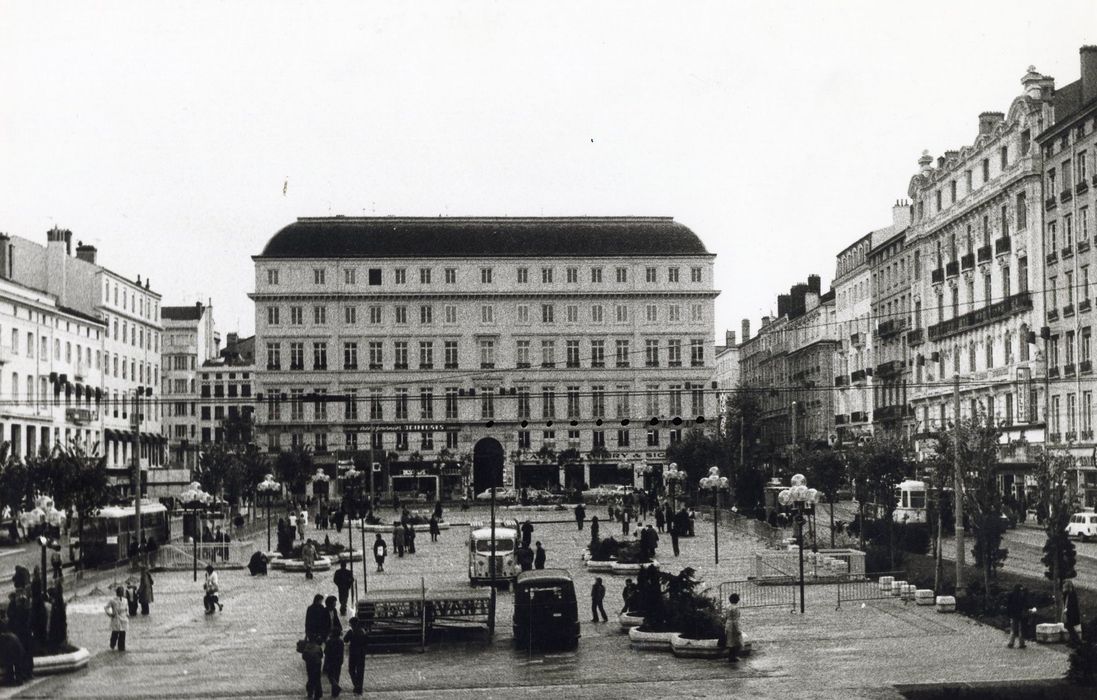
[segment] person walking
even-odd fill
[[[339,683],[344,657],[344,644],[340,630],[333,627],[330,635],[325,643],[323,665],[323,672],[327,677],[331,686],[331,698],[339,697],[341,690]]]
[[[137,591],[138,600],[140,605],[141,614],[147,616],[150,611],[149,606],[154,601],[153,586],[154,582],[149,569],[148,565],[142,564],[141,568],[139,585]]]
[[[725,633],[725,643],[728,649],[729,661],[736,661],[742,649],[742,637],[740,625],[741,612],[739,606],[740,596],[736,593],[732,593],[729,597],[729,605],[726,612]]]
[[[436,542],[440,533],[439,522],[436,514],[432,514],[429,523],[429,533],[432,542]]]
[[[302,547],[301,554],[304,567],[306,580],[313,579],[312,567],[314,566],[317,556],[317,552],[316,547],[311,539],[308,539]]]
[[[329,620],[329,631],[338,633],[341,637],[342,631],[342,624],[337,607],[337,597],[329,595],[325,600],[325,611]]]
[[[631,509],[626,507],[621,509],[621,514],[622,534],[624,537],[628,537],[631,517]]]
[[[384,572],[384,563],[387,552],[387,546],[381,534],[377,532],[373,548],[374,555],[377,568],[376,569],[377,572]]]
[[[350,628],[344,637],[346,648],[348,664],[348,672],[355,694],[360,696],[363,692],[365,657],[367,649],[368,636],[357,617],[351,617],[350,622]]]
[[[138,591],[136,581],[131,577],[125,581],[125,597],[127,602],[128,614],[131,617],[136,616],[138,611]]]
[[[119,585],[115,591],[115,597],[106,603],[104,609],[105,613],[110,619],[110,647],[112,651],[117,647],[118,651],[122,652],[126,651],[126,635],[128,623],[127,604],[125,598],[125,589]]]
[[[516,559],[522,571],[530,571],[532,568],[534,560],[534,554],[531,548],[525,542],[516,550]]]
[[[1027,605],[1027,596],[1024,587],[1017,583],[1007,597],[1006,606],[1006,611],[1010,621],[1010,635],[1007,647],[1013,649],[1015,640],[1019,640],[1019,648],[1024,649],[1025,645],[1023,621]]]
[[[322,696],[322,686],[321,682],[322,676],[323,652],[324,648],[322,642],[312,638],[307,638],[299,645],[301,656],[305,663],[307,680],[306,685],[306,697],[312,700],[319,700]]]
[[[297,526],[298,517],[295,511],[290,511],[287,517],[288,537],[291,543],[297,539],[299,533]]]
[[[630,612],[634,606],[636,594],[638,589],[631,578],[627,578],[622,592],[623,606],[620,613]]]
[[[330,633],[331,627],[330,616],[324,605],[324,597],[320,594],[316,594],[313,599],[313,603],[306,609],[305,628],[305,638],[321,645]]]
[[[393,546],[394,550],[399,558],[404,557],[405,541],[405,537],[403,525],[398,522],[394,522],[392,536]]]
[[[205,580],[203,586],[205,593],[204,599],[206,614],[213,614],[216,610],[223,610],[223,605],[219,601],[219,579],[218,574],[211,563],[207,564]]]
[[[309,511],[304,507],[300,512],[298,518],[299,535],[301,539],[305,539],[309,516]]]
[[[534,528],[530,520],[528,518],[521,524],[521,542],[523,547],[529,547],[532,541],[532,535]]]
[[[599,540],[599,521],[597,516],[592,516],[590,524],[591,542],[591,551]]]
[[[540,541],[537,541],[535,545],[534,564],[534,569],[544,569],[546,561],[546,553]]]
[[[584,504],[580,502],[575,507],[574,514],[578,530],[582,531],[584,526],[585,514],[585,508]]]
[[[680,533],[677,519],[674,519],[667,522],[667,526],[670,534],[673,553],[675,557],[679,557],[679,539]]]
[[[665,517],[663,509],[656,506],[654,514],[657,531],[661,533],[665,531]]]
[[[404,525],[405,531],[404,535],[406,548],[409,554],[414,554],[416,550],[415,547],[415,541],[416,535],[414,525],[409,523]]]
[[[596,577],[595,581],[591,589],[591,599],[592,621],[597,623],[599,614],[600,614],[603,622],[607,622],[608,618],[604,606],[604,599],[606,594],[606,590],[601,577]]]
[[[1069,636],[1069,644],[1074,647],[1078,646],[1081,642],[1076,629],[1081,620],[1078,597],[1072,581],[1066,580],[1063,584],[1064,616],[1064,626]]]
[[[345,559],[340,562],[340,567],[335,573],[333,577],[333,581],[338,591],[340,615],[347,615],[347,603],[351,589],[354,583],[354,575],[348,568],[348,563]]]

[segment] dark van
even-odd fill
[[[573,648],[577,646],[580,635],[580,627],[574,583],[568,571],[563,569],[543,569],[523,572],[518,575],[514,590],[514,606],[513,629],[515,644],[521,647],[557,645]]]

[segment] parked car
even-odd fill
[[[581,633],[574,582],[569,572],[563,569],[544,569],[518,573],[514,587],[513,630],[514,643],[520,647],[557,645],[574,649],[578,644]]]
[[[539,505],[544,504],[553,504],[562,502],[563,498],[562,494],[557,494],[547,490],[537,489],[531,489],[527,491],[528,498],[530,503]]]
[[[1072,515],[1066,529],[1068,536],[1077,538],[1083,541],[1091,539],[1097,539],[1097,513],[1085,512],[1081,512]]]
[[[512,500],[517,500],[517,495],[514,489],[503,487],[494,487],[496,501]],[[488,489],[474,496],[476,501],[490,501],[491,497],[492,489]]]

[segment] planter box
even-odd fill
[[[912,584],[906,584],[901,588],[900,597],[903,601],[913,601],[915,597],[916,586]]]
[[[639,627],[631,627],[627,630],[631,646],[638,649],[645,649],[667,651],[671,651],[671,645],[672,639],[679,633],[673,632],[649,632],[641,631]]]
[[[283,566],[279,567],[287,572],[305,572],[304,562],[299,559],[284,560]],[[318,557],[315,561],[312,568],[312,572],[318,572],[330,570],[332,566],[331,558],[326,557]]]
[[[86,666],[90,658],[90,654],[87,649],[80,647],[76,651],[68,653],[33,657],[33,669],[35,674],[49,674],[73,672]]]
[[[687,639],[678,634],[671,639],[671,649],[676,657],[687,658],[717,658],[726,657],[728,653],[728,648],[719,646],[719,639]]]
[[[643,624],[644,619],[643,616],[627,613],[618,614],[618,620],[621,627],[627,630],[631,628],[638,627]]]
[[[894,597],[900,597],[904,588],[908,583],[905,581],[893,581],[891,586],[890,595]]]
[[[895,580],[893,576],[881,576],[878,580],[879,585],[879,589],[881,592],[890,593],[892,586],[892,584]]]
[[[586,560],[586,566],[589,571],[598,572],[607,572],[612,573],[614,570],[614,564],[617,563],[613,560]]]
[[[637,563],[633,564],[627,563],[622,563],[614,561],[611,568],[611,572],[615,574],[629,574],[634,575],[638,574],[641,569],[645,567],[651,566],[658,569],[659,565],[657,561],[653,561],[648,563]]]
[[[1064,642],[1067,636],[1066,630],[1062,623],[1042,623],[1036,625],[1036,631],[1035,638],[1037,642],[1055,644]]]
[[[934,591],[930,589],[916,589],[914,595],[914,600],[917,605],[927,606],[931,606],[935,604],[935,598]]]
[[[345,551],[336,556],[336,562],[346,561],[356,563],[363,561],[362,553],[358,550],[351,550],[349,553]]]
[[[954,596],[937,596],[935,601],[937,612],[942,613],[950,613],[955,612],[956,604],[956,600]]]
[[[392,522],[387,523],[375,524],[368,524],[361,526],[362,531],[369,533],[375,533],[388,534],[392,532]],[[429,523],[412,525],[412,529],[416,532],[429,532]],[[440,531],[451,529],[449,523],[441,520],[438,525]]]

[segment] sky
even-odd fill
[[[838,252],[867,232],[890,224],[892,204],[904,197],[923,148],[935,156],[975,141],[979,111],[1007,111],[1029,64],[1064,85],[1079,79],[1079,46],[1097,42],[1097,2],[936,2],[725,0],[721,2],[476,2],[356,3],[224,2],[0,2],[0,231],[42,242],[54,224],[98,247],[100,263],[131,278],[149,278],[167,306],[211,300],[220,332],[253,332],[254,262],[269,237],[300,215],[669,215],[692,229],[716,256],[716,338],[775,310],[776,295],[816,272],[828,287]]]

